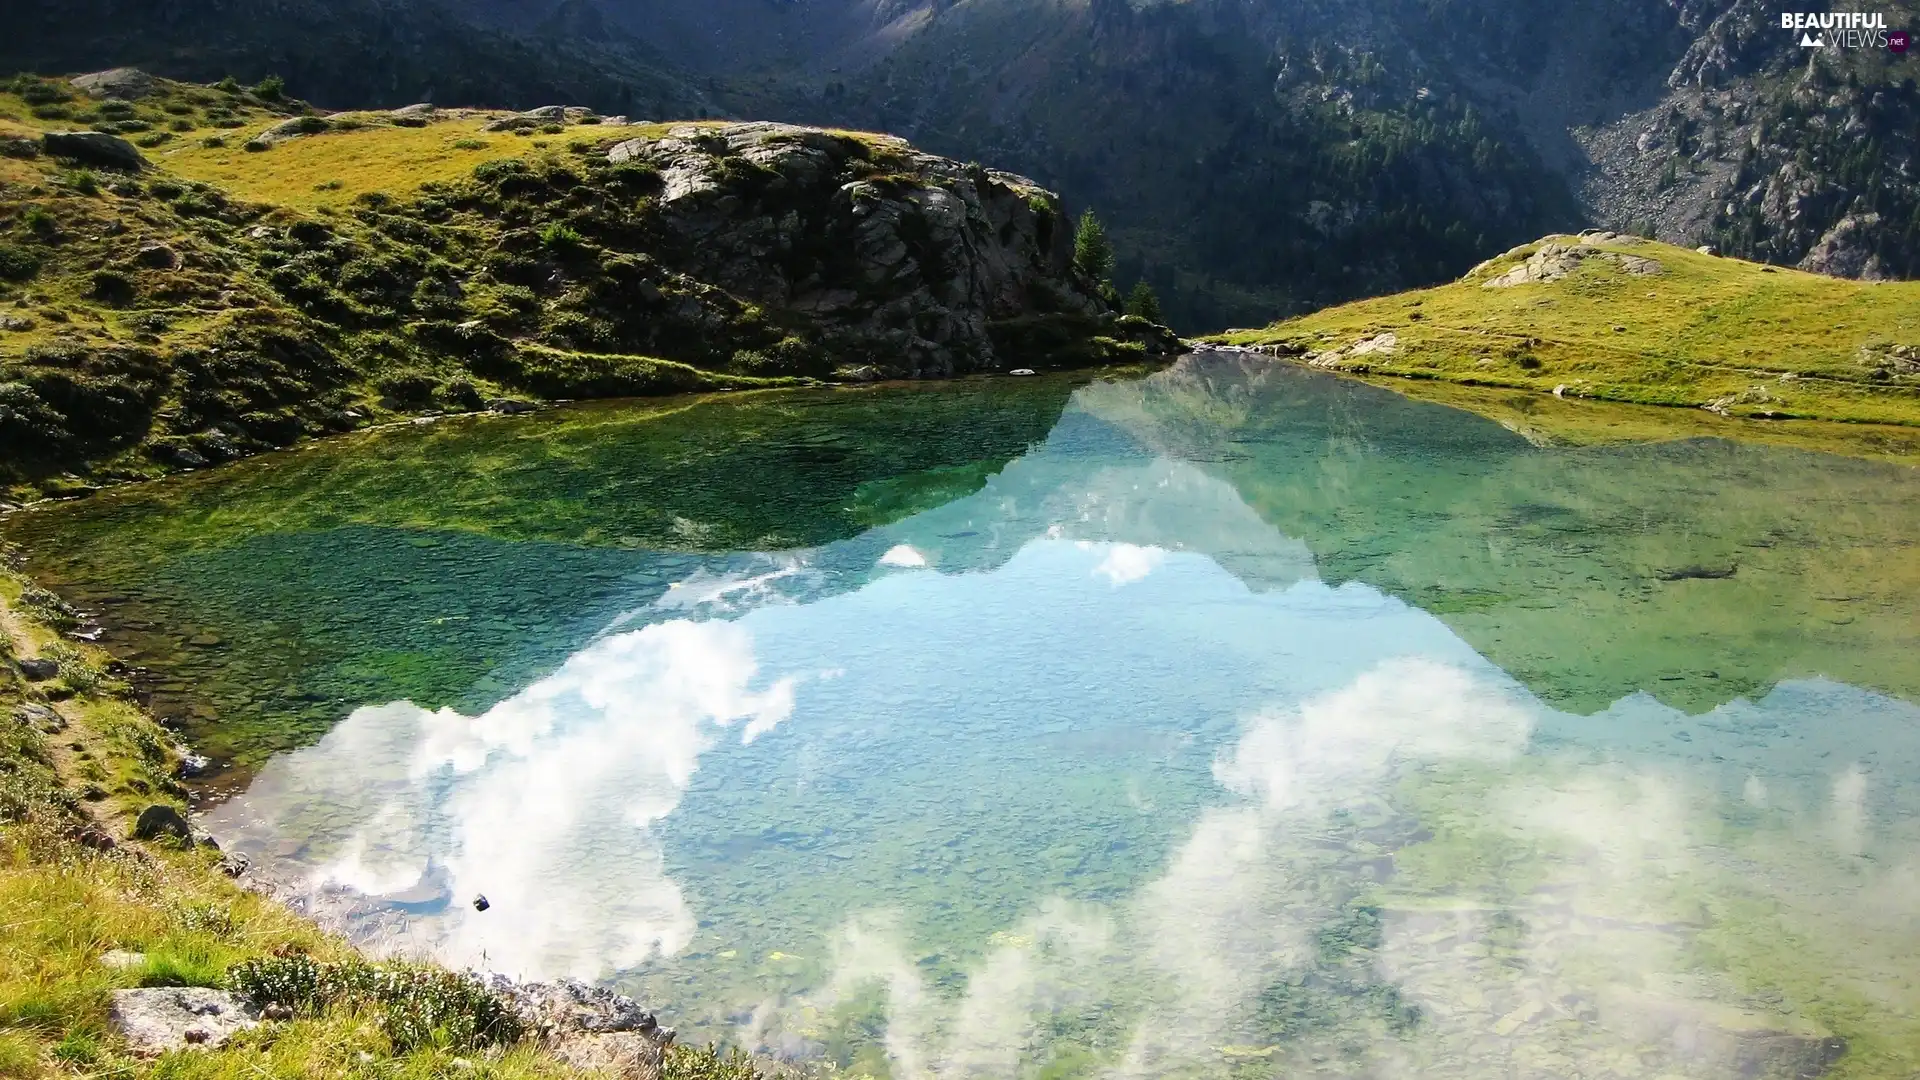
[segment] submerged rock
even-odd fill
[[[112,1026],[124,1037],[133,1053],[147,1056],[189,1048],[213,1049],[227,1042],[233,1035],[257,1025],[256,1013],[246,1003],[225,991],[196,987],[157,987],[113,991],[109,1016]]]

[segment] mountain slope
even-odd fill
[[[1168,330],[1115,312],[1099,286],[1072,263],[1072,237],[1057,197],[1019,176],[925,155],[893,137],[762,124],[613,125],[582,109],[510,114],[415,109],[322,116],[248,92],[161,82],[136,100],[89,98],[66,83],[21,77],[0,102],[0,347],[0,481],[48,490],[95,482],[60,474],[97,467],[105,480],[203,464],[392,416],[478,408],[492,399],[604,397],[771,385],[809,378],[917,377],[1134,359],[1178,348]],[[154,166],[135,173],[77,159],[136,150],[105,132],[42,136],[40,128],[81,123],[138,137]]]
[[[1920,282],[1862,283],[1720,257],[1629,236],[1600,233],[1553,237],[1506,252],[1446,286],[1346,304],[1258,330],[1232,332],[1217,339],[1224,344],[1253,348],[1321,369],[1523,389],[1591,399],[1703,408],[1728,416],[1920,425]]]
[[[232,75],[250,83],[275,74],[285,79],[291,91],[331,108],[395,107],[422,101],[499,108],[529,108],[556,103],[587,105],[611,113],[648,117],[701,117],[714,112],[709,97],[638,40],[590,21],[545,18],[516,32],[479,25],[455,4],[420,0],[23,0],[22,9],[9,14],[10,35],[0,42],[0,72],[30,71],[57,76],[131,65],[164,76],[207,83]]]

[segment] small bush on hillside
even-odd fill
[[[11,89],[30,105],[42,105],[63,102],[71,100],[71,93],[57,84],[43,80],[31,75],[23,75],[15,77],[11,84]]]
[[[57,642],[47,648],[43,655],[57,662],[61,681],[76,693],[84,695],[94,693],[105,679],[104,673],[89,662],[83,653],[64,642]]]
[[[576,251],[585,245],[585,239],[579,232],[562,222],[554,222],[546,227],[540,234],[541,244],[548,249],[560,252],[571,252]]]
[[[93,273],[91,277],[91,296],[99,301],[112,305],[123,305],[131,302],[136,294],[136,288],[132,279],[122,272],[113,270],[101,270]]]
[[[33,107],[32,113],[36,118],[46,120],[54,120],[67,119],[72,115],[69,107],[63,104],[47,104]]]
[[[251,89],[254,96],[267,101],[281,101],[285,95],[285,82],[279,75],[269,75]]]
[[[485,150],[489,144],[483,140],[471,138],[463,138],[454,141],[451,145],[454,149],[469,151]]]
[[[51,213],[43,207],[35,205],[27,208],[23,216],[23,222],[30,232],[43,239],[49,238],[58,233],[58,221]]]
[[[216,135],[204,138],[201,143],[204,148],[213,149],[225,148],[226,144],[226,138]]]
[[[273,148],[273,144],[263,139],[256,138],[249,140],[243,144],[243,150],[250,153],[259,153],[268,151]]]
[[[78,611],[53,592],[36,586],[27,586],[20,599],[20,608],[31,617],[49,628],[58,631],[66,631],[79,625],[80,619]]]
[[[39,272],[41,265],[40,257],[30,249],[10,244],[0,243],[0,279],[15,281],[23,281],[30,280]]]
[[[755,1066],[752,1057],[736,1047],[722,1054],[716,1045],[710,1044],[704,1047],[672,1046],[666,1050],[662,1063],[662,1080],[760,1080],[761,1074]]]
[[[441,970],[402,964],[373,965],[360,960],[326,963],[297,955],[250,959],[228,969],[225,982],[231,991],[260,1005],[280,1004],[310,1016],[336,1005],[377,1007],[381,1013],[381,1025],[396,1050],[403,1053],[426,1047],[466,1050],[514,1042],[526,1035],[525,1024],[513,1010],[472,977]]]

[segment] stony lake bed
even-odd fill
[[[626,988],[685,1033],[879,1076],[1903,1076],[1920,1067],[1920,475],[1908,464],[1708,438],[1582,446],[1543,444],[1471,413],[1243,354],[1205,351],[1163,370],[600,403],[511,418],[456,419],[365,434],[9,516],[0,531],[28,553],[28,572],[100,620],[103,645],[138,670],[156,711],[213,761],[198,790],[204,823],[311,911],[374,946],[528,977],[581,976]]]

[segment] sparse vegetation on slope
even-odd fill
[[[626,125],[575,107],[510,114],[431,110],[320,115],[274,88],[202,87],[152,80],[106,89],[22,75],[0,99],[0,353],[0,484],[54,493],[221,460],[394,416],[473,409],[529,396],[556,399],[757,387],[835,376],[863,378],[1132,359],[1174,345],[1166,331],[1119,315],[1096,283],[1071,267],[1071,236],[1054,197],[1018,177],[920,155],[896,138],[762,125]],[[132,148],[100,139],[137,141],[148,167],[108,167]],[[85,146],[49,133],[90,126]]]
[[[1920,282],[1862,283],[1745,262],[1625,236],[1553,237],[1506,252],[1449,285],[1347,304],[1257,330],[1233,331],[1216,337],[1220,343],[1254,347],[1318,368],[1536,391],[1570,397],[1707,409],[1733,418],[1826,420],[1903,425],[1920,424]]]

